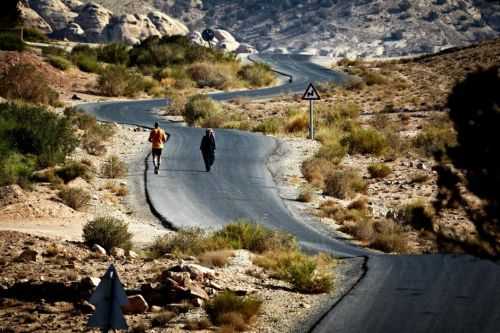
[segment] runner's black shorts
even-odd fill
[[[152,151],[153,158],[154,157],[156,156],[161,157],[162,153],[162,148],[153,148]]]

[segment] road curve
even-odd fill
[[[373,255],[366,251],[329,237],[324,233],[306,224],[291,214],[280,197],[266,165],[267,158],[276,148],[277,143],[275,139],[263,135],[230,130],[216,130],[217,147],[215,167],[211,173],[204,172],[198,145],[203,134],[201,129],[187,128],[160,121],[162,126],[173,135],[166,148],[166,156],[159,175],[153,175],[150,169],[147,174],[147,185],[152,202],[158,212],[176,227],[197,226],[215,228],[241,217],[249,218],[269,226],[284,229],[296,235],[303,245],[311,249],[328,251],[342,257],[357,256],[367,256],[366,274],[353,291],[347,295],[313,328],[313,332],[473,332],[500,333],[500,266],[496,263],[465,256],[438,255],[426,256],[405,256]],[[212,95],[216,99],[222,100],[243,96],[254,98],[268,97],[288,92],[301,93],[310,81],[323,80],[341,82],[344,76],[305,62],[303,58],[291,56],[268,56],[263,60],[294,76],[294,83],[259,91],[226,93]],[[82,105],[85,110],[92,113],[102,120],[149,126],[158,118],[151,110],[165,104],[165,100],[98,103]]]

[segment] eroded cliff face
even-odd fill
[[[226,30],[235,36],[237,40],[255,46],[259,51],[305,53],[341,57],[372,56],[396,56],[437,51],[452,46],[461,46],[500,36],[500,2],[496,0],[355,0],[350,1],[332,0],[250,0],[244,1],[222,0],[152,0],[138,1],[104,0],[85,1],[71,0],[29,0],[31,6],[57,35],[75,35],[74,31],[80,28],[85,32],[79,37],[92,41],[107,41],[122,40],[130,43],[152,35],[186,34],[208,27]],[[112,12],[109,22],[106,14],[97,15],[105,9]],[[81,26],[80,22],[90,22],[87,27]],[[108,22],[105,29],[100,28],[103,23]],[[89,6],[95,10],[89,12]]]

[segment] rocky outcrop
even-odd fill
[[[112,12],[108,10],[102,6],[92,2],[85,5],[81,10],[75,20],[75,21],[85,32],[86,37],[89,42],[106,42],[107,39],[103,33],[108,24],[109,24],[112,17]]]
[[[141,15],[124,15],[120,17],[114,17],[107,28],[106,33],[108,40],[121,41],[130,44],[135,44],[148,37],[153,36],[160,36],[160,34],[156,27],[147,16]]]
[[[62,1],[58,0],[29,0],[28,4],[30,8],[37,12],[50,26],[54,31],[58,30],[63,29],[78,15],[71,11]]]
[[[189,30],[183,23],[159,11],[152,11],[146,14],[130,14],[117,16],[103,6],[95,2],[82,3],[78,0],[30,0],[27,7],[23,9],[26,25],[35,27],[48,34],[53,38],[71,40],[81,42],[110,42],[121,41],[132,45],[152,36],[188,35]]]
[[[52,28],[51,27],[37,12],[30,8],[23,6],[22,5],[21,10],[23,20],[25,23],[25,27],[38,29],[40,31],[44,33],[49,34],[53,32]]]
[[[169,36],[176,35],[186,35],[189,33],[189,29],[182,22],[171,17],[159,11],[153,11],[148,14],[148,17],[155,26],[159,33],[164,36],[165,35]]]

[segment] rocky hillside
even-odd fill
[[[55,38],[86,42],[100,42],[121,41],[132,44],[151,36],[180,35],[185,35],[190,31],[183,23],[157,10],[152,10],[140,15],[129,9],[128,14],[120,15],[114,15],[112,11],[96,3],[83,3],[77,0],[28,0],[28,8],[23,9],[25,21]]]
[[[127,13],[131,5],[136,12],[144,13],[155,8],[184,21],[191,28],[200,29],[207,26],[224,28],[234,34],[237,39],[256,46],[260,51],[303,52],[336,56],[358,55],[363,56],[396,56],[409,54],[433,52],[451,46],[461,46],[500,35],[500,2],[493,0],[416,0],[412,1],[380,0],[355,0],[349,1],[329,0],[250,0],[243,2],[227,0],[148,0],[144,1],[96,0],[119,13]]]

